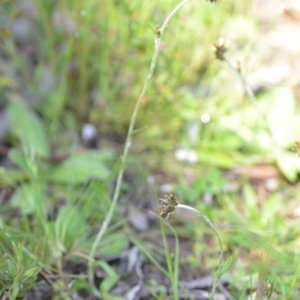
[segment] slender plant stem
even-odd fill
[[[123,153],[121,160],[121,164],[117,179],[116,185],[113,196],[110,208],[95,239],[90,252],[91,261],[89,261],[88,267],[88,271],[89,283],[91,288],[94,295],[100,298],[101,294],[95,286],[94,284],[93,265],[94,260],[97,248],[106,230],[110,223],[116,207],[120,192],[123,176],[128,154],[132,141],[132,135],[138,112],[141,102],[145,95],[156,65],[157,60],[160,48],[161,40],[163,34],[171,19],[176,12],[185,4],[191,0],[183,0],[172,10],[166,19],[161,27],[156,33],[154,39],[155,44],[152,59],[150,66],[143,88],[135,106],[130,122]]]
[[[260,114],[272,143],[274,148],[272,149],[276,150],[278,148],[272,132],[268,123],[268,121],[266,115],[261,109],[258,104],[256,97],[251,88],[247,82],[243,74],[241,69],[239,68],[234,67],[230,61],[228,60],[226,56],[223,56],[223,59],[232,70],[237,74],[246,93],[252,103],[257,110]],[[266,300],[270,299],[271,295],[272,295],[272,291],[267,295],[261,299]],[[269,256],[269,252],[268,250],[268,254]]]
[[[158,216],[160,220],[161,229],[165,251],[169,277],[171,283],[172,289],[172,300],[178,300],[178,286],[179,264],[179,245],[178,236],[176,232],[172,226],[164,219],[162,217]],[[172,264],[172,260],[170,251],[166,237],[166,234],[162,223],[163,223],[170,229],[173,234],[175,238],[175,250],[173,262],[173,266]]]
[[[241,69],[239,68],[234,67],[232,63],[228,60],[226,56],[223,56],[223,59],[232,70],[237,74],[246,93],[254,107],[255,107],[261,116],[262,119],[264,123],[264,125],[267,131],[273,145],[274,146],[276,147],[276,143],[274,139],[273,134],[268,123],[268,121],[266,115],[261,109],[258,104],[256,97],[251,88],[247,82],[243,74]]]
[[[210,300],[213,300],[220,277],[220,274],[223,261],[224,254],[223,245],[219,234],[216,228],[207,216],[201,213],[197,210],[196,209],[186,205],[182,204],[178,204],[176,207],[176,209],[180,208],[189,210],[190,211],[191,211],[198,216],[204,221],[208,224],[208,226],[212,229],[218,240],[219,244],[220,251],[219,262],[216,275],[214,280],[213,283],[212,291],[210,295]]]

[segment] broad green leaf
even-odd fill
[[[106,156],[101,153],[101,151],[87,151],[80,154],[75,155],[66,160],[54,169],[47,175],[49,179],[55,182],[67,182],[75,184],[79,183],[84,182],[93,177],[100,179],[106,179],[109,174],[109,171],[105,164]]]
[[[20,170],[24,171],[27,175],[31,173],[31,171],[28,166],[27,163],[26,159],[23,153],[18,149],[13,149],[9,151],[9,157],[14,164],[18,167],[19,167]]]
[[[34,184],[25,184],[21,186],[15,191],[15,192],[12,197],[11,202],[13,206],[19,208],[22,212],[24,214],[28,214],[32,213],[36,210],[37,200],[35,199],[36,195],[36,188]]]
[[[103,239],[98,247],[97,251],[101,256],[106,257],[104,256],[109,256],[120,253],[122,251],[128,246],[128,241],[127,236],[119,232],[115,232],[117,233],[111,233],[103,238]]]
[[[16,95],[13,95],[10,100],[9,104],[8,109],[9,122],[12,134],[14,134],[20,141],[24,150],[27,152],[44,156],[49,156],[49,147],[48,143],[45,129],[43,124],[40,118],[26,105],[24,100]]]

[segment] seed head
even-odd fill
[[[265,297],[263,298],[270,296],[270,295],[272,291],[272,287],[271,283],[270,283],[266,280],[263,284],[259,285],[258,290],[258,296],[261,297]]]
[[[174,214],[176,207],[178,204],[177,198],[174,195],[170,194],[171,195],[166,195],[164,199],[159,199],[160,203],[160,216],[166,216],[166,220],[167,220]]]
[[[162,36],[161,35],[161,31],[158,25],[156,25],[155,29],[155,33],[157,36],[158,37]]]
[[[215,53],[215,57],[220,60],[224,60],[224,54],[226,53],[227,49],[225,41],[223,38],[219,38],[218,43],[214,43],[214,45],[212,47],[213,52]]]
[[[295,142],[295,147],[292,148],[292,151],[295,152],[297,157],[299,157],[300,155],[300,138],[298,138]]]

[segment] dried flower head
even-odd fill
[[[159,199],[160,203],[160,215],[162,216],[166,216],[166,220],[167,220],[174,214],[176,207],[178,204],[177,198],[174,195],[170,194],[171,195],[166,195],[164,199]]]
[[[266,280],[264,283],[259,285],[258,290],[257,292],[259,297],[266,297],[270,296],[270,295],[272,291],[272,285]]]
[[[215,54],[216,58],[220,60],[224,60],[224,54],[226,53],[227,49],[225,41],[223,38],[219,38],[218,43],[214,43],[214,46],[213,44],[212,49]]]
[[[236,68],[238,72],[241,72],[242,68],[242,63],[239,61],[237,61],[237,63]]]
[[[297,157],[299,157],[300,155],[300,138],[298,138],[295,142],[295,147],[292,148],[292,151],[295,152]]]
[[[161,32],[159,27],[160,26],[156,25],[155,29],[155,33],[159,38],[161,36]]]

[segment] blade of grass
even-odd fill
[[[180,299],[178,297],[178,285],[179,263],[179,245],[178,236],[176,232],[172,226],[165,220],[161,217],[151,212],[152,214],[158,218],[159,218],[160,222],[161,235],[162,235],[164,246],[166,256],[166,260],[168,269],[168,276],[170,280],[172,288],[173,295],[172,295],[174,300]],[[175,247],[174,260],[172,263],[172,256],[166,237],[166,233],[164,227],[165,224],[170,230],[171,231],[175,238]]]
[[[300,260],[298,260],[297,266],[294,273],[293,277],[291,281],[290,286],[287,293],[287,298],[289,298],[290,297],[292,293],[295,288],[297,281],[297,277],[299,276],[300,272]]]
[[[168,273],[155,259],[149,250],[145,247],[141,241],[135,237],[133,236],[131,236],[131,239],[132,241],[148,258],[158,269],[160,271],[166,276],[168,277]]]

